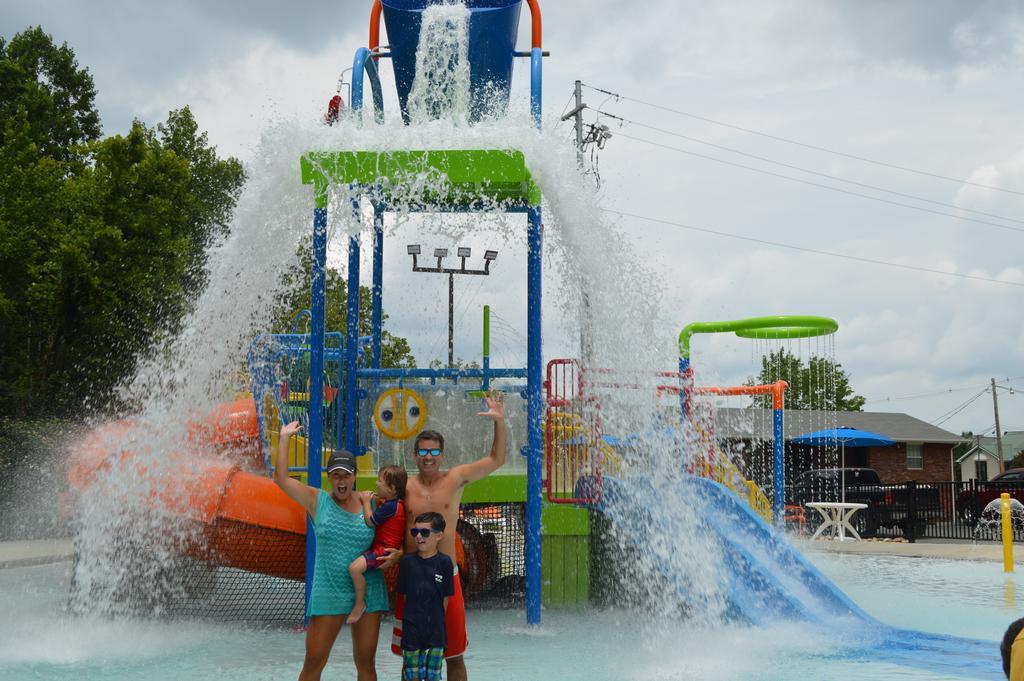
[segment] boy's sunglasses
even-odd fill
[[[417,452],[418,456],[425,457],[429,455],[435,457],[442,455],[442,449],[438,448],[433,449],[418,449]]]
[[[424,538],[428,537],[431,533],[438,532],[430,528],[418,528],[414,527],[409,530],[411,537],[423,536]]]

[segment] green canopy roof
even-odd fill
[[[505,206],[525,207],[540,205],[541,195],[526,166],[523,153],[515,150],[403,150],[399,151],[362,151],[308,152],[300,159],[302,183],[314,185],[316,207],[327,207],[328,187],[332,183],[361,185],[374,193],[375,198],[385,201],[394,201],[413,208],[433,209],[460,208],[500,201]]]

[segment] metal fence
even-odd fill
[[[1011,512],[1014,541],[1024,541],[1024,486],[972,481],[962,482],[940,482],[930,483],[910,482],[898,484],[846,486],[845,502],[865,503],[868,507],[854,514],[852,523],[861,535],[867,537],[902,537],[912,541],[919,539],[958,539],[984,541],[999,541],[1001,537],[1000,494],[1007,491],[1011,496]],[[815,514],[809,511],[808,518]]]

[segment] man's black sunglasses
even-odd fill
[[[429,455],[435,457],[442,455],[442,449],[439,448],[429,449],[422,448],[417,450],[417,454],[421,457],[425,457]]]

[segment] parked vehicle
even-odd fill
[[[809,502],[822,501],[837,501],[844,496],[840,484],[845,488],[845,501],[849,503],[864,503],[868,507],[852,515],[851,523],[861,536],[872,536],[881,527],[901,530],[905,536],[922,536],[929,521],[941,519],[942,513],[939,490],[926,484],[883,485],[875,469],[865,468],[832,468],[810,470],[800,475],[788,490],[787,503],[804,506]],[[808,508],[804,514],[815,526],[821,519],[817,512]]]
[[[967,524],[974,525],[978,519],[983,509],[992,501],[999,498],[1003,492],[1009,493],[1012,498],[1024,503],[1024,468],[1011,468],[985,482],[970,481],[973,483],[958,495],[956,501],[959,517]]]

